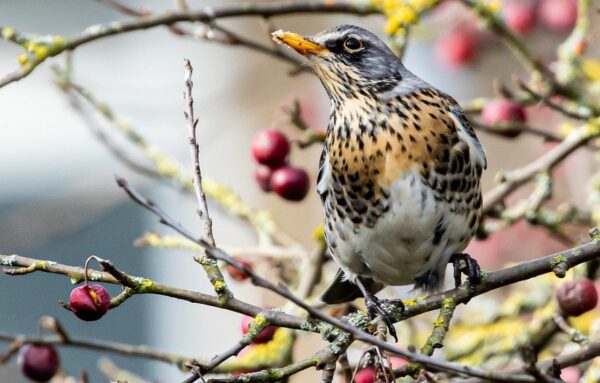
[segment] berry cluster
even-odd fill
[[[305,198],[309,190],[310,179],[307,173],[304,169],[292,166],[288,164],[288,157],[290,149],[290,144],[288,139],[282,132],[272,129],[260,131],[252,141],[251,148],[254,159],[258,162],[255,172],[255,177],[262,190],[266,192],[274,191],[278,195],[283,198],[290,201],[300,201]]]
[[[502,2],[501,16],[509,29],[516,34],[524,35],[533,31],[537,25],[541,25],[548,30],[555,32],[567,32],[574,27],[577,17],[577,0],[511,0]],[[475,58],[480,47],[484,46],[483,42],[490,37],[479,29],[474,21],[470,20],[456,26],[448,33],[440,37],[436,44],[436,52],[442,61],[452,67],[459,67],[471,63]]]

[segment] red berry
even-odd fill
[[[576,0],[542,0],[539,6],[538,15],[542,23],[548,28],[555,31],[568,31],[574,27],[577,17],[577,7]]]
[[[264,343],[268,342],[272,339],[274,334],[277,328],[272,326],[266,326],[259,334],[252,343]],[[250,323],[252,322],[253,318],[249,316],[243,316],[241,323],[241,328],[244,335],[248,333]]]
[[[493,100],[486,104],[482,111],[482,118],[483,122],[490,125],[494,125],[499,123],[522,122],[526,122],[526,116],[525,109],[518,103],[508,100]]]
[[[258,163],[272,167],[276,167],[284,164],[290,149],[289,142],[286,136],[282,133],[276,130],[268,129],[269,130],[264,130],[256,134],[252,141],[251,146],[252,153],[255,159]]]
[[[576,366],[570,366],[561,370],[560,378],[566,383],[578,383],[580,379],[581,375],[580,371],[579,370]]]
[[[436,44],[436,51],[438,55],[443,61],[451,66],[456,67],[462,66],[472,61],[474,57],[477,46],[476,38],[471,34],[461,30],[458,30],[441,37]]]
[[[593,282],[587,279],[579,279],[577,280],[569,281],[559,286],[556,292],[556,298],[563,313],[568,316],[578,316],[596,307],[598,300],[597,291]]]
[[[40,382],[47,382],[56,374],[60,366],[60,359],[58,353],[51,345],[37,344],[27,344],[20,349],[19,354],[18,361],[22,374],[33,381]]]
[[[376,373],[376,371],[372,368],[364,368],[366,369],[362,369],[356,373],[355,378],[355,383],[375,383]]]
[[[518,1],[513,1],[508,3],[503,10],[504,19],[508,27],[515,33],[524,34],[532,30],[535,25],[535,13],[532,5]]]
[[[263,191],[268,192],[272,191],[271,186],[271,177],[273,172],[272,168],[266,165],[258,164],[255,169],[255,178],[259,186]]]
[[[226,269],[231,277],[233,279],[237,281],[242,281],[248,278],[249,277],[245,272],[241,271],[230,265],[227,265]],[[236,261],[252,271],[253,268],[253,264],[249,261],[244,259],[238,258]]]
[[[306,171],[300,168],[289,166],[284,166],[274,171],[271,178],[271,187],[278,195],[287,200],[294,201],[300,201],[305,198],[308,192],[310,180]]]
[[[391,356],[390,359],[391,367],[395,369],[403,366],[409,363],[408,362],[408,361],[402,358],[395,356]]]
[[[70,297],[69,304],[71,311],[79,318],[85,321],[94,321],[99,319],[106,314],[110,306],[110,295],[104,287],[100,285],[83,285],[72,290]]]

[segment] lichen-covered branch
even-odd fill
[[[255,316],[262,312],[272,325],[303,330],[305,319],[274,310],[265,311],[264,309],[233,298],[225,302],[220,301],[217,297],[201,293],[162,284],[146,278],[127,275],[135,294],[153,294],[166,296],[187,301],[194,303],[207,305],[241,313],[246,315]],[[70,278],[72,283],[79,283],[84,281],[84,268],[60,264],[52,261],[27,258],[16,255],[0,255],[0,265],[5,273],[12,275],[23,275],[25,269],[27,273],[36,272],[44,272],[64,275]],[[106,272],[90,270],[89,275],[91,281],[122,285],[114,276]]]
[[[291,3],[283,2],[269,2],[227,5],[213,8],[205,7],[200,10],[179,11],[171,12],[161,15],[151,16],[118,22],[91,26],[79,34],[66,38],[59,36],[39,36],[19,32],[10,27],[0,27],[0,36],[24,47],[27,53],[19,57],[20,68],[0,79],[0,88],[28,76],[33,70],[47,59],[58,55],[66,51],[71,51],[81,46],[100,39],[120,34],[162,26],[169,26],[179,22],[197,22],[210,23],[218,19],[253,16],[258,17],[269,17],[301,13],[342,13],[362,15],[372,14],[377,12],[376,8],[365,5],[360,5],[354,2],[337,0],[324,2],[309,0],[304,0]]]

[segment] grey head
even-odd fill
[[[274,40],[286,44],[299,53],[307,57],[311,66],[322,82],[330,97],[334,102],[363,96],[376,97],[398,95],[417,88],[428,85],[406,69],[399,58],[393,53],[383,41],[370,31],[354,25],[339,25],[319,33],[311,37],[305,37],[292,33],[279,31],[274,33]]]
[[[311,40],[325,48],[332,53],[323,55],[310,55],[309,59],[313,66],[327,68],[333,65],[339,70],[347,72],[354,72],[366,79],[375,81],[395,77],[401,72],[404,67],[398,58],[381,39],[371,32],[363,28],[352,25],[341,25],[326,30],[313,36]]]

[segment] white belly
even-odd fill
[[[358,276],[365,276],[388,285],[406,285],[414,283],[417,275],[431,269],[444,270],[450,256],[463,250],[470,239],[470,234],[465,242],[463,238],[470,231],[466,218],[450,212],[449,206],[444,202],[436,201],[432,191],[422,184],[418,176],[410,175],[392,185],[390,192],[391,209],[381,217],[373,228],[362,226],[354,232],[350,222],[336,222],[336,230],[326,235],[336,242],[336,247],[332,251],[334,257],[351,281]],[[441,219],[445,224],[445,230],[438,243],[434,245],[435,228]],[[344,241],[334,232],[341,230]]]

